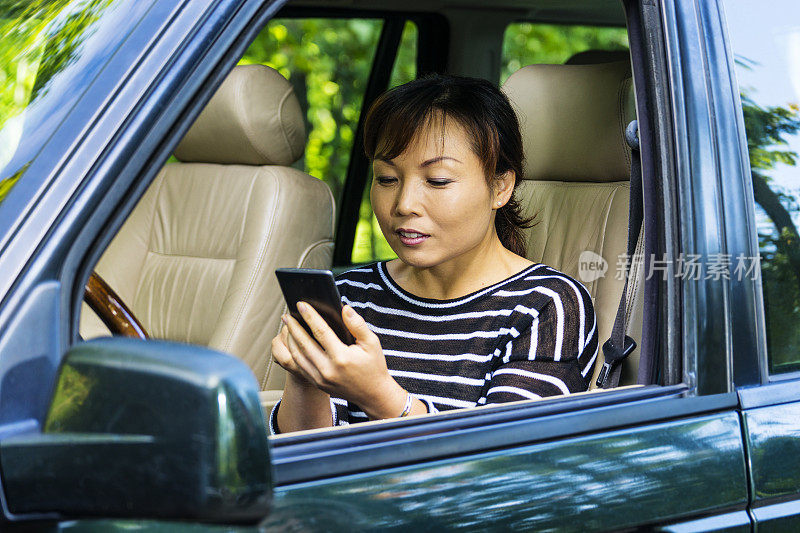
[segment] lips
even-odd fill
[[[403,245],[412,246],[418,245],[426,240],[430,235],[423,233],[413,229],[401,228],[395,231]]]

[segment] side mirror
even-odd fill
[[[255,522],[267,515],[271,493],[271,475],[266,427],[258,396],[258,384],[247,366],[235,357],[200,347],[160,341],[144,341],[118,337],[93,340],[73,347],[63,360],[43,432],[0,440],[0,460],[8,509],[12,514],[57,513],[65,517],[116,517],[196,519],[220,522]]]

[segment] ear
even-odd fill
[[[510,199],[513,193],[516,175],[512,169],[495,177],[493,181],[494,186],[493,195],[493,205],[495,209],[498,209],[506,204]]]

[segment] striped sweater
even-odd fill
[[[587,390],[598,351],[597,323],[590,295],[580,282],[544,264],[535,264],[500,282],[457,299],[436,300],[417,297],[404,290],[388,275],[384,261],[342,273],[336,281],[343,303],[351,305],[365,320],[380,339],[390,374],[402,387],[424,402],[430,412],[543,397]],[[331,403],[334,426],[369,420],[360,408],[344,399],[333,397]],[[277,409],[273,409],[270,422],[274,422]]]

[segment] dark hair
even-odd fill
[[[471,141],[473,151],[483,163],[487,183],[493,187],[492,180],[508,171],[513,171],[515,175],[514,190],[522,178],[524,154],[518,119],[507,97],[494,84],[482,79],[439,74],[433,74],[396,87],[382,94],[369,109],[364,123],[364,147],[366,155],[371,161],[377,158],[391,160],[403,153],[418,132],[435,119],[441,119],[443,128],[446,119],[453,118],[465,129]],[[504,247],[521,256],[526,256],[526,244],[522,229],[531,226],[532,218],[525,218],[513,194],[510,200],[496,212],[495,227],[499,238]]]

